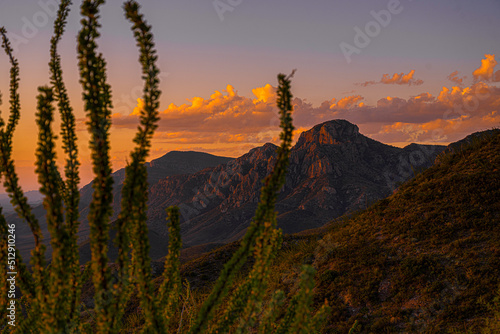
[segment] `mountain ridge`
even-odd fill
[[[294,233],[304,229],[318,227],[325,223],[332,215],[336,217],[363,207],[374,201],[387,196],[394,190],[391,186],[394,180],[403,181],[414,175],[408,160],[414,156],[420,167],[429,167],[435,157],[446,147],[418,145],[402,149],[381,143],[360,134],[357,126],[345,120],[335,120],[322,123],[302,133],[290,153],[290,165],[285,185],[275,208],[279,212],[278,223],[285,233]],[[276,147],[271,143],[257,148],[223,166],[219,166],[190,175],[179,175],[165,178],[150,188],[150,227],[165,236],[163,207],[177,205],[181,208],[183,240],[189,246],[211,242],[231,242],[241,237],[252,216],[258,201],[262,179],[270,172],[276,157]]]
[[[435,158],[445,150],[450,150],[452,146],[410,144],[403,148],[386,145],[361,134],[357,125],[344,120],[332,120],[317,125],[302,133],[291,151],[289,173],[276,205],[279,226],[287,233],[295,233],[308,229],[321,227],[333,218],[348,214],[367,207],[372,203],[393,193],[399,185],[433,164]],[[155,169],[160,172],[147,178],[158,180],[149,186],[148,221],[155,257],[161,257],[166,251],[167,239],[165,207],[176,204],[180,207],[182,236],[185,247],[207,244],[222,244],[238,240],[243,234],[255,211],[264,177],[270,173],[276,157],[276,146],[270,143],[250,150],[239,158],[214,157],[223,159],[223,163],[193,172],[161,177],[162,158],[168,155],[211,155],[192,151],[170,153],[148,163],[148,170]],[[80,213],[83,222],[80,231],[81,241],[85,242],[86,208],[82,199]],[[124,169],[112,175],[119,183],[124,178]],[[29,230],[26,235],[20,238],[21,244],[29,245]],[[33,210],[38,217],[43,217],[43,208],[37,207]],[[82,249],[84,263],[88,258],[89,252]],[[115,216],[119,207],[119,200],[114,203]],[[85,187],[88,192],[81,198],[89,197],[90,184]],[[24,256],[30,250],[25,246]],[[189,171],[183,167],[180,171]],[[119,194],[119,188],[113,191]],[[175,162],[171,167],[178,167]],[[194,165],[188,162],[185,166]]]

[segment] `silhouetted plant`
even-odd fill
[[[63,190],[62,194],[64,203],[65,217],[65,228],[61,228],[61,237],[64,243],[63,254],[70,257],[67,261],[62,261],[60,269],[67,272],[67,286],[65,291],[68,295],[64,296],[69,304],[69,316],[72,317],[75,324],[79,322],[79,315],[78,308],[80,296],[81,276],[79,262],[77,238],[77,234],[79,223],[78,219],[79,193],[78,185],[80,181],[79,174],[79,166],[75,119],[64,82],[63,81],[60,57],[57,51],[57,46],[63,35],[71,1],[63,0],[61,2],[57,17],[54,26],[54,35],[51,40],[51,46],[50,53],[51,59],[49,64],[53,97],[57,102],[58,107],[61,117],[61,135],[63,144],[62,146],[67,157],[64,169],[66,180],[62,185]]]
[[[148,191],[146,161],[157,124],[160,93],[156,53],[150,26],[144,21],[136,1],[127,1],[124,6],[125,16],[130,20],[140,54],[144,84],[143,97],[144,105],[140,112],[140,124],[134,140],[136,146],[131,153],[122,190],[121,208],[117,221],[116,245],[119,251],[115,273],[108,264],[109,223],[112,212],[112,186],[109,133],[111,124],[111,88],[107,82],[105,58],[97,51],[100,24],[99,8],[105,0],[84,0],[81,5],[82,27],[78,36],[78,58],[84,105],[86,111],[94,178],[92,199],[88,216],[92,255],[89,267],[82,273],[80,268],[77,242],[79,191],[79,167],[74,116],[63,80],[60,58],[57,52],[57,46],[63,35],[71,1],[61,0],[50,49],[50,86],[39,87],[36,120],[39,130],[36,158],[36,169],[43,196],[52,249],[51,263],[46,265],[45,248],[39,223],[30,208],[19,184],[12,157],[12,137],[20,116],[19,81],[19,66],[14,56],[4,28],[0,30],[2,45],[11,63],[10,82],[10,115],[7,125],[0,117],[0,173],[17,213],[29,226],[35,239],[29,272],[17,252],[18,281],[22,294],[23,316],[17,308],[18,325],[12,331],[19,333],[41,332],[48,333],[95,332],[100,333],[116,333],[123,329],[125,309],[134,288],[140,301],[142,319],[137,314],[132,322],[137,325],[143,318],[141,333],[164,333],[183,330],[184,312],[191,300],[189,288],[182,294],[179,259],[181,246],[179,208],[168,207],[169,248],[162,281],[157,294],[152,279],[147,224],[147,209]],[[239,248],[224,268],[194,321],[189,320],[189,333],[217,333],[258,331],[262,333],[310,333],[319,329],[328,309],[326,304],[312,317],[311,312],[314,268],[304,266],[299,292],[289,303],[287,313],[280,309],[285,302],[284,293],[278,290],[267,302],[266,292],[272,263],[281,245],[281,231],[277,229],[275,206],[280,189],[284,186],[293,134],[291,76],[278,75],[278,104],[281,120],[281,144],[273,171],[264,181],[259,206]],[[55,134],[52,129],[56,101],[61,117],[61,134],[66,161],[63,179],[56,166]],[[81,314],[89,312],[80,307],[82,282],[92,276],[95,304],[92,319],[81,322]],[[251,255],[255,260],[246,278],[236,286],[236,275]],[[4,316],[8,300],[6,285],[2,285],[0,299],[1,315]],[[5,240],[9,227],[0,209],[0,234]],[[0,248],[0,256],[6,261],[8,249],[4,241]],[[5,261],[0,267],[0,279],[5,281],[7,274]],[[267,303],[265,311],[261,312],[262,306]]]
[[[10,116],[7,124],[2,120],[0,120],[0,161],[0,171],[4,179],[4,186],[18,215],[26,221],[32,231],[35,241],[35,247],[32,251],[32,257],[31,262],[33,269],[34,277],[29,276],[16,250],[16,258],[18,270],[20,274],[16,282],[19,282],[26,300],[29,302],[32,310],[26,321],[27,324],[37,318],[39,310],[37,300],[44,295],[45,288],[46,274],[44,271],[45,263],[44,253],[46,247],[41,243],[42,235],[38,221],[33,214],[25,196],[18,182],[19,180],[15,170],[14,162],[12,158],[12,137],[20,116],[20,101],[18,92],[19,84],[19,68],[17,59],[13,55],[13,50],[7,37],[5,28],[1,27],[0,30],[2,37],[2,46],[11,63],[10,78]],[[6,222],[3,216],[0,220],[0,224],[2,224],[2,230],[6,230]],[[20,314],[18,308],[16,308],[16,319],[19,319]],[[6,268],[6,261],[2,266],[2,273]],[[34,290],[36,285],[39,290]],[[16,328],[22,329],[22,325]]]

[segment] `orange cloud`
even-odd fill
[[[473,132],[500,126],[500,89],[481,82],[470,87],[462,88],[456,86],[449,89],[444,87],[436,99],[428,97],[425,105],[420,104],[418,109],[411,109],[410,103],[413,99],[409,99],[403,108],[408,117],[401,117],[400,121],[382,125],[379,132],[373,135],[373,138],[386,142],[442,142],[446,143],[458,140]],[[427,117],[412,119],[411,115],[427,115]]]
[[[388,74],[384,74],[379,82],[373,81],[368,81],[361,83],[356,84],[365,87],[379,83],[384,84],[390,84],[407,85],[412,86],[410,85],[415,85],[415,86],[423,84],[423,80],[419,79],[414,79],[413,77],[416,70],[411,70],[408,74],[400,73],[393,73],[392,77]]]
[[[421,102],[433,102],[435,99],[430,93],[426,92],[413,97],[411,97],[409,101],[416,102],[414,103]]]
[[[420,85],[424,82],[421,80],[414,80],[413,77],[415,70],[411,70],[408,74],[400,73],[401,74],[396,73],[391,77],[390,78],[388,74],[384,74],[381,80],[382,83],[387,84],[397,84],[402,85],[406,84],[411,85]]]
[[[256,100],[240,96],[232,85],[227,85],[226,90],[216,91],[207,99],[200,97],[195,97],[180,105],[171,104],[164,110],[159,113],[161,118],[158,131],[173,131],[197,129],[212,132],[227,131],[228,128],[241,132],[255,132],[262,128],[269,127],[272,119],[276,118],[277,112],[275,105],[276,96],[275,88],[268,84],[253,90]],[[113,114],[113,125],[118,128],[136,128],[138,115],[141,107],[142,101],[138,98],[138,105],[130,115]]]
[[[479,81],[468,87],[463,87],[463,79],[456,70],[447,77],[457,85],[450,87],[444,87],[434,95],[429,92],[423,92],[406,99],[395,96],[388,96],[380,99],[373,105],[366,105],[362,95],[351,95],[324,101],[319,106],[315,106],[303,99],[295,97],[292,102],[294,123],[297,129],[303,130],[322,122],[334,119],[346,119],[359,125],[366,134],[377,140],[388,143],[395,142],[435,140],[440,141],[450,141],[457,140],[470,133],[498,123],[500,104],[500,88]],[[225,89],[216,91],[207,98],[195,97],[180,105],[171,104],[160,113],[159,127],[153,141],[165,147],[205,147],[212,150],[222,149],[226,152],[233,152],[230,156],[237,156],[243,147],[260,145],[266,142],[278,142],[279,118],[276,106],[276,88],[268,84],[253,89],[251,97],[240,96],[233,86],[227,85]],[[415,69],[407,73],[384,74],[377,84],[420,85],[422,80],[415,79]],[[133,129],[137,127],[139,113],[142,107],[142,101],[138,99],[138,105],[129,115],[113,114],[113,124],[114,128]],[[493,66],[490,57],[480,71],[474,71],[476,76]],[[492,72],[491,80],[495,79],[496,72]]]
[[[481,130],[490,129],[494,126],[500,124],[500,115],[497,111],[493,111],[486,115],[481,117],[476,117],[472,115],[462,115],[452,119],[442,119],[442,118],[419,124],[399,122],[390,125],[386,125],[382,127],[381,133],[392,135],[403,132],[406,142],[424,142],[428,143],[451,142],[458,140],[473,132]]]
[[[292,102],[296,139],[300,132],[324,121],[335,119],[346,119],[359,125],[362,132],[377,140],[387,143],[402,143],[410,141],[423,142],[448,142],[460,139],[471,132],[498,125],[500,105],[500,88],[479,82],[469,87],[443,87],[435,96],[428,92],[424,92],[406,99],[390,96],[378,100],[375,105],[364,105],[362,95],[353,95],[340,98],[333,98],[315,106],[301,98],[294,98]],[[253,97],[240,96],[235,88],[229,84],[224,90],[214,92],[209,98],[195,97],[180,105],[171,104],[164,110],[160,112],[160,123],[154,138],[154,145],[176,149],[205,148],[204,151],[223,152],[227,155],[236,156],[246,153],[248,147],[261,145],[267,142],[277,143],[279,139],[279,118],[276,106],[276,88],[268,84],[252,90]],[[138,99],[138,105],[129,115],[113,114],[113,128],[136,129],[138,122],[138,112],[143,102]],[[405,78],[401,77],[400,81],[411,81],[414,75],[411,71]]]
[[[145,106],[143,99],[139,98],[137,100],[137,105],[133,110],[131,114],[131,115],[136,116],[140,116],[143,109],[144,109],[144,104]]]
[[[482,121],[484,121],[490,124],[500,124],[500,112],[496,110],[495,110],[490,113],[482,117]]]
[[[331,100],[330,110],[331,109],[347,109],[356,106],[362,106],[365,104],[361,102],[359,103],[357,102],[365,98],[359,95],[354,95],[352,96],[348,96],[341,99],[337,102],[335,98]]]
[[[276,142],[279,138],[279,116],[276,106],[276,88],[268,84],[251,90],[256,98],[249,98],[240,96],[235,88],[229,84],[223,91],[215,91],[209,98],[195,97],[188,99],[188,102],[180,105],[171,104],[164,110],[160,112],[159,126],[154,137],[154,143],[170,147],[178,147],[183,148],[204,146],[208,149],[224,148],[225,152],[232,152],[231,156],[237,156],[244,153],[241,149],[250,145],[256,146],[272,141]],[[112,115],[113,128],[134,129],[138,126],[140,111],[143,106],[142,100],[138,99],[138,105],[128,116],[117,113]]]
[[[267,103],[267,102],[274,103],[275,103],[277,95],[276,94],[276,88],[270,85],[271,84],[267,84],[263,87],[259,87],[259,88],[252,89],[252,93],[258,98],[254,100],[254,103],[258,103],[259,101]]]
[[[457,76],[459,72],[460,71],[455,71],[451,73],[447,78],[451,81],[459,85],[462,85],[465,78],[467,77],[459,77]]]
[[[443,87],[440,93],[437,98],[437,100],[444,104],[445,104],[450,107],[451,107],[455,104],[461,102],[459,101],[463,99],[463,96],[467,94],[470,90],[470,88],[467,88],[463,89],[457,86],[453,86],[451,90],[446,87]]]
[[[500,71],[494,72],[494,69],[497,64],[494,54],[484,54],[485,59],[482,59],[480,67],[473,71],[473,76],[475,80],[494,81],[500,81]]]

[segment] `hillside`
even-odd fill
[[[346,223],[337,225],[319,244],[315,261],[319,270],[317,300],[330,299],[336,310],[334,324],[339,324],[357,319],[372,331],[380,332],[417,331],[440,332],[454,328],[462,330],[478,328],[488,314],[487,305],[497,293],[500,280],[500,179],[500,135],[498,131],[489,139],[475,141],[464,150],[440,158],[436,165],[401,187],[397,193],[375,205]]]
[[[500,131],[496,130],[483,139],[476,139],[462,149],[439,157],[435,165],[400,187],[393,195],[376,203],[366,210],[335,220],[326,227],[285,237],[282,248],[274,265],[270,290],[281,289],[291,295],[295,292],[301,264],[312,263],[317,269],[315,295],[315,303],[319,306],[326,298],[333,309],[324,333],[347,333],[357,319],[359,323],[357,333],[481,333],[486,325],[494,332],[491,307],[494,298],[500,296]],[[200,293],[215,280],[222,265],[236,248],[236,242],[222,247],[191,261],[183,266],[182,273]]]

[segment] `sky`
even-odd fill
[[[279,125],[276,103],[277,74],[296,72],[293,78],[295,136],[317,124],[334,119],[345,119],[358,125],[364,135],[387,144],[402,147],[412,142],[446,145],[471,133],[500,126],[500,42],[500,1],[496,0],[379,0],[251,0],[143,0],[141,11],[152,26],[159,57],[161,98],[159,127],[154,138],[150,158],[154,159],[174,150],[193,150],[237,158],[254,147],[270,142],[278,143]],[[7,29],[20,65],[21,120],[14,136],[14,157],[22,188],[26,191],[38,188],[34,167],[37,132],[35,121],[37,87],[48,84],[49,45],[57,4],[56,0],[0,0],[0,25]],[[121,1],[109,0],[101,9],[102,35],[98,41],[99,49],[107,60],[108,81],[111,85],[114,105],[111,130],[112,162],[115,170],[126,165],[137,125],[142,85],[138,53],[129,23],[124,17]],[[80,1],[74,1],[60,49],[65,80],[77,120],[82,186],[92,179],[90,154],[77,65],[76,37],[80,28]],[[2,118],[8,118],[9,62],[3,52],[0,56],[0,91],[3,97]],[[58,157],[62,164],[65,158],[60,150]],[[60,132],[57,120],[53,130]]]

